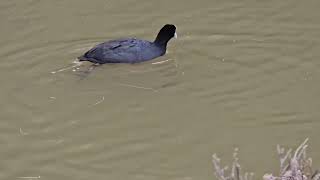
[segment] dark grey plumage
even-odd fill
[[[137,63],[153,59],[163,55],[166,53],[167,44],[170,39],[176,35],[176,27],[173,25],[167,24],[160,30],[154,42],[149,42],[149,41],[132,38],[115,40],[108,41],[97,45],[78,58],[81,61],[89,61],[93,63],[103,64],[108,63]]]

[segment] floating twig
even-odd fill
[[[103,95],[102,98],[94,104],[90,106],[95,106],[101,103],[105,100],[105,97]]]
[[[30,134],[25,132],[24,132],[21,127],[19,130],[21,135],[23,135],[24,136]]]
[[[41,177],[42,176],[33,177],[29,176],[31,177],[19,177],[17,178],[24,179],[40,179]]]
[[[138,86],[129,84],[119,83],[120,85],[134,88],[148,90],[152,90],[154,92],[158,92],[158,90],[148,87]]]
[[[151,63],[154,65],[158,64],[162,64],[171,60],[172,59],[167,59],[167,60]]]

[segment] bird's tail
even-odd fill
[[[88,61],[88,59],[83,55],[76,58],[80,61]]]

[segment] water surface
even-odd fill
[[[71,180],[88,180],[121,179],[140,180],[165,179],[169,180],[214,179],[211,162],[211,155],[216,152],[226,161],[230,160],[234,148],[239,146],[241,161],[244,169],[256,172],[257,180],[268,171],[277,172],[278,162],[275,149],[277,143],[294,147],[309,136],[311,148],[310,154],[314,159],[315,165],[320,164],[320,143],[318,139],[320,112],[320,74],[319,70],[320,46],[319,2],[315,0],[304,2],[296,0],[286,1],[231,1],[225,2],[208,0],[204,1],[132,0],[121,1],[109,0],[82,1],[76,0],[45,1],[31,0],[19,1],[0,1],[0,18],[1,22],[0,39],[0,120],[1,170],[0,179],[22,179],[18,177],[39,177],[46,180],[66,179]],[[62,72],[50,73],[63,67],[72,65],[76,58],[94,45],[107,40],[124,37],[136,37],[151,40],[165,23],[174,23],[177,27],[179,39],[170,41],[167,54],[153,61],[132,65],[117,64],[100,66],[86,78],[79,77],[78,71],[89,67],[88,62],[75,72],[71,69]]]

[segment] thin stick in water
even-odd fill
[[[158,90],[148,87],[138,86],[129,84],[119,83],[120,85],[130,87],[137,88],[138,89],[151,90],[155,92],[158,92]]]

